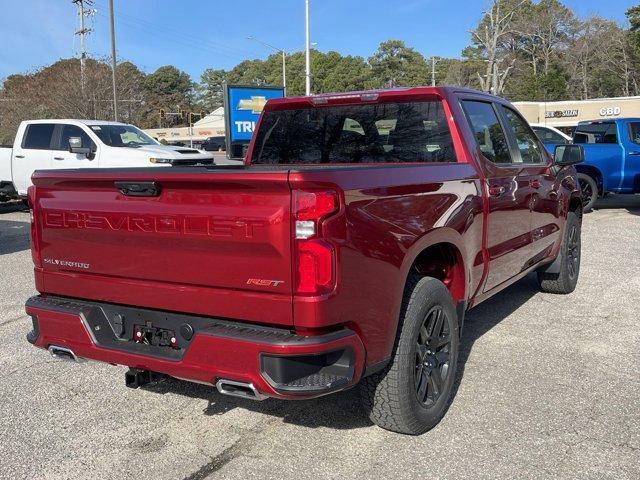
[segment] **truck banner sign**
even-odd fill
[[[280,98],[284,96],[284,91],[282,87],[264,87],[233,85],[225,85],[224,94],[226,119],[227,151],[230,156],[233,151],[230,145],[241,143],[248,144],[251,138],[260,114],[267,100],[274,98]]]

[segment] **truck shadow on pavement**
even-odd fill
[[[503,320],[508,317],[540,291],[535,273],[532,273],[469,311],[466,316],[460,346],[456,379],[453,389],[452,397],[454,402],[459,387],[463,379],[467,361],[471,353],[474,343]]]
[[[222,415],[235,408],[242,408],[254,412],[282,418],[285,423],[312,428],[324,427],[338,429],[354,429],[368,427],[372,425],[360,403],[358,388],[356,388],[311,400],[297,401],[287,401],[272,399],[259,402],[221,395],[212,387],[186,382],[171,378],[161,382],[142,387],[146,390],[161,394],[170,393],[206,400],[208,404],[203,413],[208,416]],[[525,303],[539,291],[534,273],[506,289],[498,295],[488,300],[469,312],[464,326],[453,394],[453,400],[464,377],[465,367],[475,342],[495,326]]]
[[[0,255],[9,254],[29,249],[30,247],[30,243],[29,234],[30,224],[26,222],[21,222],[10,220],[2,220],[0,217]]]
[[[0,255],[5,254],[9,254],[29,249],[30,247],[29,229],[30,225],[28,222],[22,222],[14,220],[4,220],[2,214],[21,212],[28,212],[29,208],[21,201],[13,201],[9,202],[0,202]]]
[[[19,212],[28,212],[29,210],[27,205],[21,201],[10,201],[6,202],[0,202],[0,214]]]
[[[632,195],[620,194],[616,195],[612,194],[598,200],[597,201],[594,206],[594,211],[605,210],[625,209],[631,214],[640,216],[640,195]]]

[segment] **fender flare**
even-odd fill
[[[398,298],[396,313],[396,317],[398,317],[407,277],[410,269],[417,257],[426,249],[434,245],[442,243],[452,244],[459,252],[463,265],[465,292],[463,300],[467,300],[469,293],[470,273],[468,269],[468,264],[469,260],[462,236],[459,232],[449,227],[439,227],[424,234],[408,249],[402,261],[400,269],[400,278],[405,280],[400,282],[396,289],[396,298]]]

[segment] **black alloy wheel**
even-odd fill
[[[433,406],[443,393],[443,387],[450,372],[451,333],[445,317],[446,315],[441,306],[435,306],[427,314],[419,330],[416,349],[415,386],[418,402],[426,408]]]
[[[580,262],[580,230],[578,224],[572,224],[570,227],[570,231],[568,236],[567,249],[567,266],[569,275],[571,279],[575,278],[578,274]]]
[[[580,270],[581,252],[581,219],[576,211],[570,211],[567,215],[565,230],[561,247],[556,260],[551,264],[545,265],[537,270],[538,283],[542,291],[550,293],[561,294],[568,294],[575,290],[578,280]]]
[[[595,203],[598,198],[599,193],[597,184],[595,180],[589,175],[580,172],[577,176],[583,202],[583,210],[586,212],[590,211],[593,207]]]
[[[371,420],[383,428],[404,434],[419,435],[435,427],[445,414],[451,402],[455,379],[460,340],[459,323],[452,297],[446,286],[440,280],[429,277],[412,275],[407,279],[393,354],[389,364],[382,370],[363,378],[360,387],[362,403]]]

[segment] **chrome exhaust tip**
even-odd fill
[[[48,350],[54,359],[55,358],[61,360],[77,362],[78,363],[85,360],[76,356],[72,350],[65,347],[58,346],[54,345],[49,345]]]
[[[225,379],[221,379],[216,382],[216,388],[221,394],[259,401],[265,400],[269,397],[261,393],[256,389],[252,383],[240,382]]]

